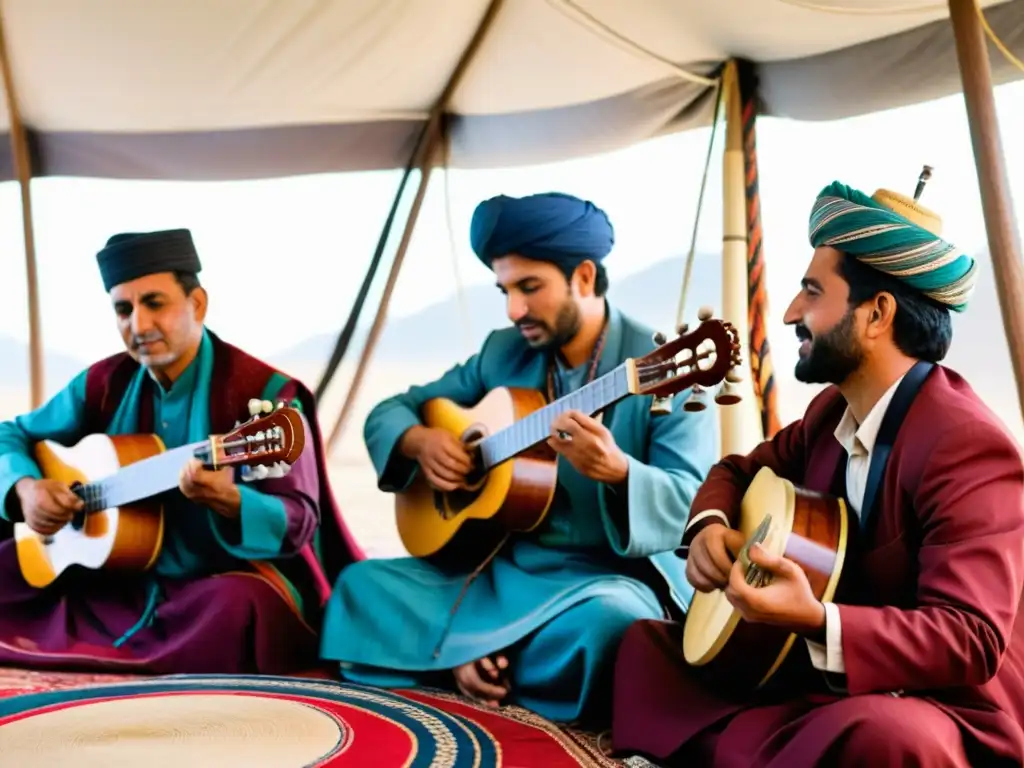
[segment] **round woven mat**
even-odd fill
[[[0,699],[0,754],[4,765],[97,767],[192,768],[343,766],[462,768],[502,765],[559,767],[608,764],[546,721],[520,714],[513,717],[441,694],[420,691],[401,693],[330,681],[289,678],[209,676],[184,676],[146,679],[41,692]]]

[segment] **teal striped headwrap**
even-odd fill
[[[906,283],[911,287],[954,311],[964,312],[976,282],[977,265],[974,260],[940,237],[941,223],[939,217],[910,198],[881,189],[872,197],[837,181],[824,188],[819,194],[812,208],[809,224],[809,239],[812,247],[830,246]]]

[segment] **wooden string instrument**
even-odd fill
[[[849,539],[849,514],[843,499],[802,489],[779,477],[768,467],[762,467],[754,477],[743,497],[738,528],[746,536],[746,543],[738,558],[746,569],[746,583],[759,587],[770,583],[770,576],[751,563],[746,554],[755,541],[773,555],[783,555],[797,563],[807,575],[815,598],[826,603],[834,598],[842,572]],[[720,589],[709,593],[696,592],[686,616],[682,655],[699,676],[718,689],[744,694],[762,687],[775,675],[795,645],[803,642],[797,635],[772,625],[745,622]]]
[[[181,470],[191,459],[198,458],[209,470],[232,466],[259,472],[243,472],[243,480],[282,475],[300,457],[305,445],[305,429],[297,409],[282,406],[266,415],[253,414],[253,419],[226,434],[166,451],[160,438],[153,434],[114,435],[90,434],[71,447],[44,440],[34,446],[35,458],[43,477],[66,483],[86,504],[73,520],[52,535],[41,535],[22,522],[13,526],[20,569],[28,584],[43,588],[73,565],[96,569],[149,570],[160,553],[164,530],[164,513],[161,495],[178,487]]]
[[[630,395],[652,395],[656,402],[691,388],[691,399],[684,407],[692,411],[704,408],[705,388],[714,387],[728,378],[729,384],[716,395],[716,403],[731,404],[740,401],[730,385],[740,380],[734,368],[740,364],[740,341],[733,325],[711,317],[710,310],[702,309],[699,326],[662,345],[643,357],[628,359],[605,375],[551,403],[538,390],[500,387],[491,391],[473,407],[465,408],[444,397],[430,400],[420,410],[423,425],[448,431],[468,446],[476,468],[462,488],[448,493],[432,489],[420,474],[409,488],[396,494],[397,529],[408,553],[419,558],[437,554],[463,532],[472,537],[469,541],[493,539],[495,532],[532,531],[545,519],[556,490],[557,456],[547,443],[553,420],[564,411],[577,410],[593,416]]]

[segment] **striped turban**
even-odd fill
[[[893,276],[953,311],[964,312],[976,282],[977,265],[974,260],[940,237],[942,223],[939,217],[910,198],[887,190],[880,190],[870,197],[839,182],[834,182],[819,193],[811,212],[809,224],[809,239],[812,247],[831,246],[882,272]]]

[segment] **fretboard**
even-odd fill
[[[630,394],[629,385],[629,370],[625,362],[612,371],[532,413],[528,416],[482,441],[479,447],[485,468],[489,469],[546,440],[550,435],[552,422],[559,414],[572,410],[577,410],[591,416],[601,411]]]
[[[173,449],[121,468],[116,474],[84,485],[76,489],[76,493],[85,501],[85,512],[94,512],[136,502],[178,487],[181,470],[190,459],[206,451],[210,441],[202,441]]]

